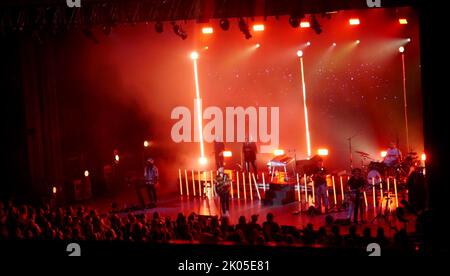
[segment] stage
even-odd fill
[[[100,214],[106,215],[112,210],[111,205],[114,201],[122,211],[118,212],[119,216],[126,216],[130,213],[137,215],[151,216],[154,212],[158,212],[161,217],[169,217],[175,220],[179,212],[187,216],[193,213],[203,216],[217,216],[221,219],[220,210],[220,203],[219,198],[213,198],[199,197],[171,194],[160,196],[156,207],[143,209],[137,206],[139,205],[134,189],[129,189],[122,194],[101,198],[91,202],[87,202],[83,204],[86,207],[96,208]],[[259,216],[258,223],[262,225],[265,220],[268,213],[274,214],[276,222],[281,226],[293,226],[301,230],[311,222],[316,230],[323,226],[327,226],[325,220],[328,214],[311,215],[303,207],[303,211],[299,213],[299,202],[295,202],[279,205],[265,205],[262,200],[239,199],[233,198],[230,203],[229,222],[233,225],[237,224],[240,216],[245,216],[248,223],[254,214]],[[343,235],[348,234],[348,229],[351,225],[355,225],[359,234],[362,234],[363,228],[371,228],[372,235],[376,235],[377,228],[383,227],[386,237],[392,237],[396,232],[395,228],[400,229],[406,225],[399,221],[394,210],[390,213],[389,221],[383,218],[375,219],[378,214],[378,209],[374,212],[373,208],[369,203],[369,207],[364,213],[364,223],[353,224],[343,224],[338,222],[347,219],[347,209],[338,210],[337,208],[331,210],[328,215],[332,216],[335,223],[328,225],[330,227],[335,224],[339,225]],[[406,214],[406,218],[410,221],[406,224],[408,233],[415,233],[415,216]]]

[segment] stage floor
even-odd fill
[[[312,223],[315,229],[325,225],[325,220],[326,214],[316,215],[312,216],[307,213],[303,212],[299,214],[299,202],[294,202],[283,205],[264,205],[262,200],[256,199],[242,199],[233,198],[230,203],[230,211],[229,219],[231,224],[237,224],[238,220],[240,216],[245,216],[249,222],[251,215],[258,214],[260,225],[266,220],[266,216],[269,212],[275,214],[275,220],[279,225],[294,226],[298,228],[306,227],[307,223]],[[142,214],[150,215],[157,211],[163,217],[170,216],[174,220],[179,212],[188,215],[193,212],[200,215],[211,216],[220,216],[220,203],[218,198],[204,198],[189,196],[172,195],[160,196],[156,208],[149,208],[126,212],[118,213],[121,215],[126,215],[131,212],[137,215]],[[358,233],[361,234],[364,228],[369,227],[372,231],[372,235],[375,235],[378,227],[384,227],[386,237],[392,237],[396,232],[395,228],[399,229],[403,228],[405,224],[399,221],[396,217],[394,209],[389,218],[389,222],[385,219],[373,219],[378,215],[369,204],[369,208],[364,213],[364,218],[365,222],[357,224]],[[138,201],[134,192],[127,195],[113,196],[93,201],[86,205],[98,209],[100,213],[106,213],[111,211],[111,203],[115,202],[120,206],[129,206],[136,205]],[[333,210],[329,213],[335,220],[347,218],[347,210]],[[415,216],[407,216],[408,221],[407,228],[408,233],[415,232]],[[341,225],[341,234],[347,234],[349,225]]]

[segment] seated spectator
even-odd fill
[[[280,227],[274,220],[274,216],[271,212],[266,215],[266,220],[263,224],[263,231],[266,241],[279,241]]]

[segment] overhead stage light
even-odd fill
[[[178,36],[184,40],[187,38],[187,34],[186,33],[182,28],[181,26],[175,23],[173,23],[173,32]]]
[[[360,44],[360,40],[356,40],[356,44]]]
[[[306,44],[308,46],[312,45],[310,44],[312,43],[308,41]]]
[[[312,15],[311,18],[311,22],[310,20],[311,26],[311,28],[317,33],[315,34],[320,34],[322,33],[322,29],[321,26],[318,21],[315,15]]]
[[[303,51],[299,50],[297,52],[297,56],[300,57],[304,56],[303,55]]]
[[[400,17],[399,22],[401,25],[405,25],[408,24],[408,20],[405,18],[401,18]]]
[[[261,45],[258,43],[254,46],[257,48],[260,48]]]
[[[202,165],[206,165],[208,162],[207,158],[205,157],[200,157],[199,159],[199,163]]]
[[[161,34],[163,31],[163,23],[159,21],[157,22],[156,22],[154,27],[156,32],[159,34]]]
[[[319,156],[328,156],[329,152],[328,149],[318,149],[318,152],[317,152]]]
[[[300,23],[300,21],[298,17],[296,16],[290,16],[289,20],[289,24],[294,28],[298,28]]]
[[[222,30],[226,31],[229,30],[230,24],[228,19],[224,18],[220,20],[219,23],[220,26]]]
[[[240,18],[238,24],[238,26],[240,30],[245,36],[246,39],[249,39],[253,36],[250,33],[248,25],[243,18]]]
[[[399,52],[402,53],[403,53],[405,49],[402,45],[400,48],[399,46]]]

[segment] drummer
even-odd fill
[[[392,142],[391,142],[388,149],[387,149],[385,158],[383,159],[383,163],[388,167],[393,167],[401,163],[402,155],[400,151],[397,147],[396,143]]]

